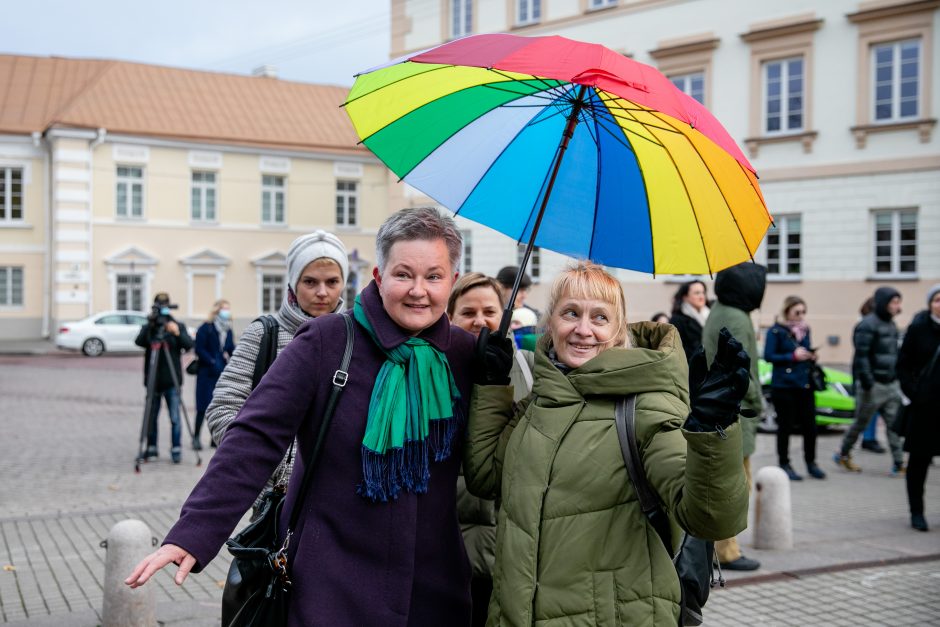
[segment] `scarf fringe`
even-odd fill
[[[383,454],[378,453],[366,447],[361,447],[362,459],[363,480],[357,487],[357,494],[370,499],[374,502],[386,502],[397,499],[403,490],[417,494],[427,493],[430,476],[429,463],[429,454],[433,457],[433,461],[440,462],[449,458],[452,452],[454,438],[463,421],[459,411],[459,406],[455,403],[455,414],[452,418],[430,421],[428,440],[406,442],[404,447],[392,449]]]

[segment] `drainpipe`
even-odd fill
[[[43,196],[45,230],[44,237],[45,243],[43,259],[42,282],[42,304],[41,337],[48,339],[51,334],[51,327],[52,308],[54,300],[51,291],[53,283],[51,275],[53,266],[52,259],[52,233],[53,223],[52,218],[53,196],[52,179],[52,163],[51,144],[39,131],[35,131],[31,133],[34,148],[43,147],[43,177],[45,189]]]
[[[107,133],[105,128],[101,127],[97,129],[97,135],[91,143],[89,147],[90,160],[89,165],[89,200],[88,202],[89,212],[88,235],[89,233],[88,245],[89,255],[87,288],[89,297],[86,309],[88,315],[94,314],[94,289],[95,281],[94,238],[93,214],[94,210],[94,150],[105,141]]]

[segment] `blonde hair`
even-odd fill
[[[545,323],[546,327],[561,300],[566,297],[604,301],[611,305],[616,319],[612,321],[615,326],[615,331],[610,341],[610,347],[629,347],[627,321],[627,313],[625,296],[620,282],[612,276],[600,265],[587,261],[581,261],[559,274],[554,281],[551,289]]]
[[[463,275],[455,282],[448,300],[446,312],[449,317],[453,317],[457,300],[471,290],[481,287],[489,287],[495,292],[501,310],[504,306],[502,293],[499,285],[497,281],[479,272],[472,272]]]
[[[210,311],[208,320],[211,322],[214,322],[219,312],[222,308],[226,306],[230,306],[230,302],[224,299],[220,299],[215,302],[212,307]]]

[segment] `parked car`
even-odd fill
[[[854,421],[855,402],[853,377],[850,373],[837,369],[823,366],[823,370],[826,376],[827,385],[826,389],[815,393],[816,415],[817,426],[826,427],[848,425]],[[770,398],[770,387],[773,365],[761,359],[758,363],[759,377],[761,383],[766,405],[759,430],[763,432],[776,432],[776,413]]]
[[[113,352],[122,351],[143,351],[134,342],[141,327],[147,320],[147,314],[142,312],[120,310],[101,312],[79,321],[63,323],[60,327],[56,339],[56,346],[61,349],[80,350],[86,355],[92,357],[98,356],[107,351]]]

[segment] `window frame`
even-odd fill
[[[192,169],[190,179],[191,183],[190,192],[190,220],[195,223],[217,224],[219,221],[218,192],[217,171],[204,169]],[[213,191],[213,216],[210,218],[205,216],[207,212],[208,192]],[[200,196],[199,216],[196,215],[197,208],[194,203],[195,199],[194,194],[198,189]],[[212,179],[211,183],[205,180],[199,181],[195,180],[197,175],[211,175]]]
[[[261,189],[261,213],[260,217],[262,226],[276,226],[278,227],[287,225],[287,176],[283,174],[262,174]],[[277,213],[277,198],[280,195],[282,211],[281,221],[275,220]],[[265,203],[266,197],[270,197],[270,215],[269,219],[265,220]],[[270,178],[272,182],[267,182],[265,181]],[[272,181],[280,181],[276,183]]]
[[[144,165],[138,164],[123,164],[117,163],[115,167],[115,218],[123,220],[142,220],[146,218],[146,169]],[[133,215],[133,185],[140,185],[140,210],[139,215]],[[126,207],[128,211],[124,216],[120,212],[120,198],[122,194],[122,186],[126,187],[124,194],[126,198]],[[141,173],[138,178],[127,174],[121,174],[121,169],[132,170],[137,170]]]
[[[25,223],[26,207],[26,194],[27,172],[25,167],[18,165],[10,165],[2,164],[0,168],[0,178],[2,178],[3,190],[0,200],[0,225],[20,225]],[[13,217],[14,206],[12,201],[14,194],[12,187],[14,183],[13,178],[14,170],[19,172],[19,209],[20,215],[18,219]]]
[[[691,97],[701,104],[705,105],[705,74],[704,70],[700,70],[676,74],[671,74],[666,76],[673,84],[680,91]],[[695,97],[694,92],[694,77],[701,77],[701,99]],[[677,80],[681,80],[683,86],[676,85]]]
[[[803,235],[805,234],[805,218],[803,214],[798,213],[775,215],[775,225],[778,241],[775,247],[779,252],[776,261],[778,268],[778,272],[771,272],[770,267],[772,262],[770,257],[771,245],[769,239],[772,234],[769,228],[765,241],[765,263],[768,269],[768,280],[801,281],[805,264]],[[799,228],[797,232],[800,236],[800,240],[797,245],[799,252],[798,262],[800,266],[799,272],[791,272],[789,266],[791,262],[790,254],[791,246],[789,238],[792,233],[791,224],[792,219],[799,219]]]
[[[114,276],[114,297],[115,309],[121,310],[144,311],[144,306],[146,302],[145,296],[146,280],[145,274],[140,272],[126,271],[128,272],[116,272]],[[135,308],[133,292],[139,289],[139,306]],[[127,292],[125,306],[121,307],[121,296],[122,292]],[[135,279],[122,286],[122,279]]]
[[[750,47],[750,78],[748,136],[744,141],[748,149],[750,158],[757,158],[761,147],[766,144],[800,142],[805,154],[811,153],[818,132],[814,130],[814,34],[823,25],[823,20],[803,15],[750,25],[748,32],[741,34],[741,39]],[[794,131],[766,132],[765,105],[764,63],[796,57],[803,57],[803,69],[802,128]]]
[[[461,254],[459,272],[463,274],[472,272],[473,250],[473,231],[469,229],[461,229],[460,232],[462,237]]]
[[[517,27],[529,26],[541,23],[542,19],[542,0],[513,0],[512,5],[512,18],[510,23]],[[528,17],[523,19],[521,14],[524,7]],[[537,17],[533,17],[534,10],[537,6],[539,15]]]
[[[868,134],[915,130],[921,143],[930,143],[937,121],[933,116],[931,100],[934,88],[934,15],[936,7],[929,3],[911,2],[893,5],[875,6],[846,15],[847,20],[858,28],[857,61],[856,125],[850,128],[858,149],[866,148]],[[880,121],[875,118],[873,50],[876,45],[919,39],[920,43],[918,94],[918,115],[910,118]]]
[[[447,9],[444,14],[446,20],[445,24],[446,40],[452,40],[467,36],[473,33],[473,28],[474,16],[476,12],[475,0],[445,0]],[[460,29],[456,28],[458,20]],[[458,13],[461,15],[458,19]]]
[[[585,10],[586,12],[602,10],[618,6],[620,0],[584,0]]]
[[[712,33],[707,33],[676,39],[664,40],[657,42],[658,47],[648,52],[655,61],[657,69],[671,80],[675,77],[691,75],[701,73],[703,82],[703,99],[702,104],[708,109],[711,105],[711,92],[712,62],[714,51],[720,43],[720,39],[714,37]]]
[[[261,314],[263,315],[276,313],[280,307],[287,289],[287,277],[286,272],[280,272],[262,271],[260,275],[259,293]],[[280,289],[280,298],[275,291],[272,296],[273,300],[273,308],[267,310],[268,291]],[[275,280],[279,282],[279,286],[270,285],[268,279],[272,284]]]
[[[923,83],[922,69],[923,65],[923,42],[917,37],[897,40],[874,43],[870,45],[870,73],[871,87],[869,116],[873,124],[891,124],[902,123],[920,119],[921,91]],[[900,72],[902,62],[900,56],[902,44],[917,42],[917,70],[916,83],[918,92],[915,100],[916,110],[913,115],[902,116],[899,111],[902,98],[900,93],[902,80]],[[877,93],[878,85],[877,76],[878,64],[876,59],[877,49],[891,46],[892,50],[892,75],[891,79],[892,91],[890,102],[891,116],[887,118],[878,118],[877,114],[878,104]]]
[[[534,246],[531,255],[529,259],[529,263],[525,270],[531,279],[533,284],[539,283],[541,278],[541,250],[539,246]],[[527,243],[519,243],[517,246],[516,265],[521,268],[525,253]]]
[[[358,180],[348,179],[337,179],[335,184],[336,213],[335,218],[337,227],[350,227],[354,228],[359,226],[361,210],[360,196],[359,191],[360,186]],[[355,186],[353,190],[340,190],[340,184]],[[350,200],[354,200],[352,211],[352,219],[350,219]],[[341,211],[340,204],[341,197],[344,201]]]
[[[773,59],[768,59],[762,62],[761,113],[761,131],[764,136],[788,135],[796,133],[802,133],[805,129],[806,110],[805,103],[806,86],[805,82],[806,76],[805,72],[806,60],[801,54],[796,56]],[[779,117],[781,125],[779,129],[773,130],[769,129],[769,116],[768,107],[770,99],[769,89],[770,85],[769,68],[773,65],[780,65],[780,91],[779,95],[780,105]],[[800,93],[800,127],[789,128],[789,119],[792,113],[789,107],[789,102],[791,95],[789,84],[791,79],[790,66],[794,61],[799,61],[801,66],[800,80],[802,87]]]
[[[870,249],[872,256],[870,267],[872,278],[881,280],[886,279],[916,279],[918,275],[919,230],[920,224],[918,207],[904,207],[902,208],[880,208],[871,210]],[[914,269],[906,271],[900,269],[901,264],[904,260],[901,254],[901,246],[910,241],[901,239],[902,225],[901,221],[902,215],[914,215],[914,239],[912,243],[914,247],[913,257]],[[890,269],[886,271],[878,271],[879,256],[877,250],[879,246],[878,233],[878,216],[889,215],[891,220],[890,231],[891,237],[889,241],[890,253],[888,260],[890,264]]]
[[[4,274],[4,284],[5,288],[0,296],[0,310],[6,311],[23,309],[25,305],[26,286],[25,279],[26,278],[25,267],[21,265],[0,265],[0,273]],[[15,279],[14,274],[19,274],[19,292],[14,291],[14,285]],[[16,298],[17,294],[19,296],[18,303]]]

